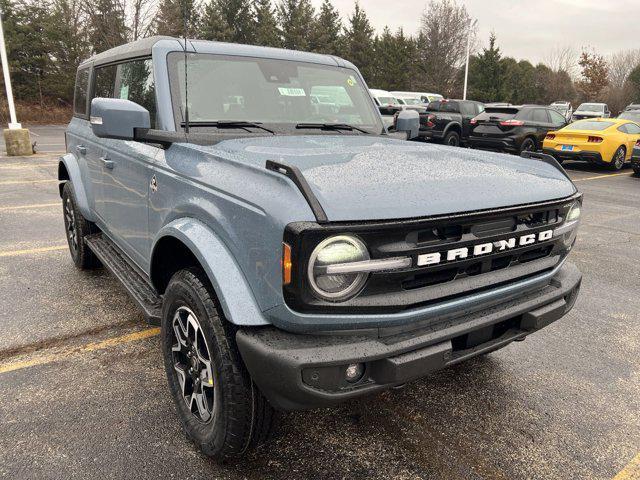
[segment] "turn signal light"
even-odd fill
[[[550,140],[556,139],[555,138],[555,134],[550,133],[546,135],[545,139]]]
[[[635,144],[635,148],[640,148],[640,138]]]
[[[587,141],[590,143],[601,143],[603,140],[603,138],[594,136],[589,136]]]
[[[477,124],[477,120],[478,119],[474,118],[470,120],[470,124],[473,125]]]
[[[281,259],[282,270],[283,284],[286,285],[291,284],[292,272],[291,247],[287,244],[283,242],[282,261]]]

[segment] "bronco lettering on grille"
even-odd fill
[[[535,243],[550,240],[553,236],[553,230],[547,230],[534,234],[529,234],[500,240],[493,242],[479,244],[467,247],[462,247],[449,250],[445,252],[436,252],[418,255],[417,266],[423,266],[440,264],[444,261],[452,261],[485,255],[493,252],[497,252],[515,248],[521,246],[531,245]]]

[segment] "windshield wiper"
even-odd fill
[[[235,128],[239,128],[244,129],[248,131],[249,128],[257,128],[275,135],[274,131],[263,126],[262,126],[260,122],[238,121],[228,120],[221,120],[219,121],[189,121],[189,126],[210,127],[215,127],[221,129],[228,128],[230,129]],[[185,122],[182,122],[182,127],[185,127]]]
[[[366,134],[370,134],[370,132],[361,128],[349,124],[343,123],[300,123],[296,124],[296,129],[311,129],[334,130],[344,130],[351,131],[355,130],[362,133]]]

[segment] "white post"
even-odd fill
[[[477,20],[472,23],[470,20],[467,34],[466,57],[465,68],[464,83],[463,96],[463,100],[466,100],[467,96],[468,74],[469,67],[470,47],[470,38],[472,27],[476,24]]]
[[[11,123],[9,123],[9,129],[22,129],[21,124],[17,122],[14,102],[9,71],[4,34],[2,23],[2,12],[0,12],[0,54],[6,92]]]

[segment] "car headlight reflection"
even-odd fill
[[[581,215],[581,205],[580,201],[576,201],[568,210],[562,225],[554,230],[554,237],[560,237],[564,245],[567,249],[570,249],[574,243],[576,238]]]

